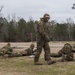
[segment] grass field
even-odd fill
[[[75,75],[75,61],[69,62],[61,62],[57,61],[61,59],[59,58],[52,58],[52,60],[56,60],[57,62],[56,63],[51,65],[47,65],[46,61],[44,61],[43,56],[44,52],[43,51],[40,57],[40,61],[44,63],[44,65],[34,65],[34,58],[31,58],[27,56],[21,57],[6,58],[0,57],[0,75]],[[60,50],[63,46],[65,43],[65,42],[60,43],[62,42],[51,42],[49,43],[51,50],[51,52],[58,52],[58,50]],[[22,49],[16,49],[13,51],[21,51],[30,46],[31,43],[11,43],[12,46],[22,46],[20,47],[26,46]],[[5,43],[0,43],[0,47],[4,46],[5,45],[7,44]],[[34,43],[35,45],[37,44],[35,43]],[[71,41],[70,43],[72,43]]]

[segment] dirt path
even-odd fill
[[[31,42],[25,43],[26,42],[22,43],[24,42],[20,43],[11,43],[12,48],[13,47],[18,47],[13,50],[17,51],[21,51],[24,50],[30,46]],[[64,44],[65,43],[61,43],[59,42],[57,43],[49,43],[51,51],[52,52],[56,52],[62,48]],[[0,48],[1,48],[7,44],[7,43],[2,42],[1,44],[0,42]],[[35,45],[35,49],[36,47],[36,43],[34,43]]]

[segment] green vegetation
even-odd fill
[[[36,41],[37,37],[36,39],[36,34],[38,21],[36,20],[35,22],[31,16],[27,22],[24,18],[18,17],[16,17],[14,13],[12,16],[12,19],[10,15],[8,15],[8,18],[1,16],[3,15],[2,12],[3,6],[0,6],[0,42],[27,42]],[[57,20],[50,20],[48,24],[47,23],[48,29],[48,34],[51,42],[52,41],[75,41],[75,24],[71,18],[67,18],[66,21],[67,22],[63,22],[59,23],[55,21]],[[73,10],[75,5],[75,4],[73,4]],[[41,15],[39,18],[40,20]]]
[[[7,41],[12,42],[17,42],[15,41],[21,42],[25,42],[36,41],[36,36],[37,26],[37,22],[39,21],[33,21],[35,20],[31,19],[30,20],[26,22],[23,18],[21,18],[17,21],[13,19],[10,21],[9,22],[6,18],[0,17],[0,41],[5,42],[3,41],[9,42]],[[71,19],[69,19],[69,22],[65,23],[58,23],[54,21],[50,21],[47,26],[48,26],[48,30],[50,30],[48,32],[50,40],[51,41],[74,41],[75,40],[74,36],[75,38],[75,25],[72,21],[71,23]]]
[[[22,57],[8,58],[4,58],[0,57],[0,75],[75,75],[75,62],[74,61],[72,62],[58,62],[52,65],[47,65],[45,61],[41,58],[42,60],[41,61],[45,64],[43,65],[34,65],[33,60],[33,58],[30,58],[26,56],[27,57]],[[56,60],[58,59],[54,59],[52,60]]]

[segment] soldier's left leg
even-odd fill
[[[53,64],[57,61],[51,61],[50,50],[50,49],[49,45],[46,41],[43,46],[44,48],[45,56],[45,60],[46,60],[48,65]]]
[[[44,46],[43,44],[45,54],[44,57],[46,61],[51,60],[50,53],[50,48],[48,43],[46,43],[48,42],[44,43]]]
[[[53,57],[57,58],[63,56],[61,54],[57,53],[50,53],[51,57]]]

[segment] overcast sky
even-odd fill
[[[2,12],[3,16],[7,18],[8,15],[12,16],[12,14],[15,14],[16,16],[17,18],[17,16],[23,18],[27,21],[28,21],[31,16],[33,19],[34,20],[39,20],[39,18],[43,16],[44,13],[49,13],[51,17],[51,20],[56,20],[58,22],[64,22],[62,21],[66,22],[66,19],[70,17],[71,17],[71,18],[75,23],[75,10],[71,9],[71,8],[73,4],[74,2],[75,4],[75,0],[0,0],[0,6],[3,5],[3,9]]]

